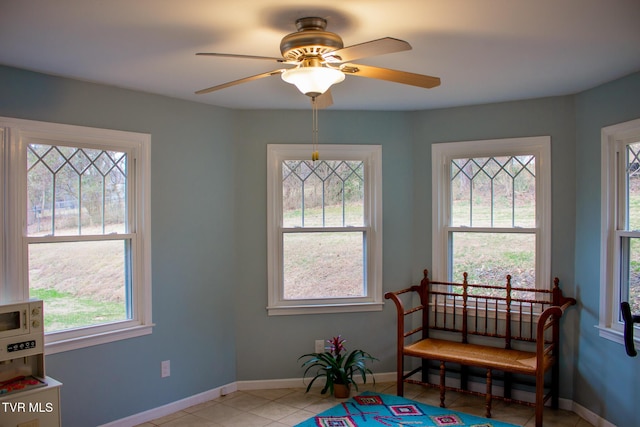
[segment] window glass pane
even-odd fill
[[[451,160],[451,225],[455,227],[463,226],[472,227],[535,227],[535,156],[504,156],[473,158],[460,158]]]
[[[126,233],[127,165],[127,155],[123,152],[38,144],[29,144],[27,151],[28,236],[63,235],[88,235],[118,233]]]
[[[364,232],[293,233],[283,233],[283,267],[284,299],[290,300],[341,297],[360,297],[365,296],[364,276]]]
[[[626,167],[627,189],[627,218],[626,230],[640,230],[640,146],[640,142],[627,145],[627,163]]]
[[[117,321],[131,319],[131,314],[126,300],[130,293],[129,286],[131,282],[128,276],[128,240],[110,240],[105,241],[50,243],[29,243],[29,267],[30,297],[44,300],[46,309],[45,318],[45,332],[50,332]]]
[[[316,161],[291,160],[283,162],[283,185],[282,189],[283,203],[283,227],[329,227],[360,226],[364,225],[364,165],[362,161]]]
[[[463,272],[468,272],[468,282],[501,286],[506,285],[506,276],[511,274],[512,278],[511,282],[513,287],[535,288],[535,234],[521,233],[495,233],[451,232],[452,256],[452,270],[454,282],[463,282]]]
[[[628,301],[634,314],[640,312],[640,238],[623,238],[621,240],[622,245],[621,258],[621,297],[620,301]]]

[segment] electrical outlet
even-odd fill
[[[161,362],[161,376],[162,378],[169,377],[170,375],[170,360],[166,360]]]
[[[318,353],[323,353],[325,350],[324,340],[315,340],[315,352]]]

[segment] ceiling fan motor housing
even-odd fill
[[[334,33],[325,31],[327,23],[326,19],[315,17],[301,18],[296,21],[297,32],[289,34],[283,38],[280,45],[280,49],[283,57],[287,60],[294,61],[299,61],[307,57],[318,57],[325,53],[340,49],[344,47],[341,37]]]

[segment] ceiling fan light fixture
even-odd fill
[[[341,37],[334,33],[326,31],[327,19],[310,16],[296,20],[297,31],[283,37],[280,44],[282,58],[248,55],[217,53],[197,53],[199,55],[265,60],[296,67],[291,69],[282,68],[228,82],[197,91],[196,94],[203,94],[270,76],[280,75],[285,82],[295,85],[299,91],[313,99],[326,93],[331,86],[344,80],[346,74],[404,84],[429,89],[440,85],[440,79],[436,77],[366,65],[358,65],[351,62],[353,60],[379,55],[410,50],[411,46],[408,42],[390,37],[383,38],[345,47]]]
[[[315,97],[324,93],[334,84],[342,82],[346,76],[339,70],[326,67],[299,67],[284,71],[281,78],[286,82],[295,85],[301,93],[311,97]]]

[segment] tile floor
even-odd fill
[[[318,390],[305,393],[304,389],[290,388],[286,389],[274,389],[239,391],[186,409],[141,425],[137,427],[270,427],[291,427],[337,404],[341,400],[321,395]],[[496,399],[493,404],[492,414],[495,419],[526,427],[534,427],[534,407],[516,404],[506,404]],[[447,392],[447,406],[451,409],[484,417],[484,398],[451,392]],[[545,409],[544,420],[544,427],[587,427],[592,426],[573,412],[561,410]],[[439,405],[439,390],[406,385],[405,397],[435,406]],[[395,383],[379,383],[371,386],[359,386],[360,391],[369,390],[389,394],[395,394]]]

